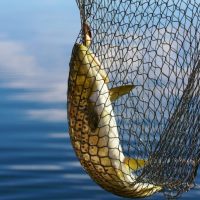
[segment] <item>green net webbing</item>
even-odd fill
[[[126,157],[146,160],[144,167],[134,171],[134,181],[128,184],[125,177],[122,184],[113,182],[121,182],[115,177],[119,176],[120,172],[109,172],[108,166],[96,161],[91,160],[93,155],[98,157],[99,154],[88,150],[88,159],[86,159],[87,148],[96,148],[91,136],[83,140],[82,128],[74,129],[76,123],[69,119],[71,140],[75,150],[79,149],[78,157],[86,170],[94,180],[107,190],[122,196],[133,197],[131,190],[137,191],[135,197],[143,197],[134,187],[138,182],[162,187],[162,191],[167,197],[177,196],[188,190],[194,185],[194,181],[200,160],[200,53],[200,2],[193,0],[177,0],[173,1],[141,0],[77,0],[81,16],[81,22],[89,25],[92,37],[91,43],[89,48],[98,59],[109,78],[108,89],[126,85],[135,85],[134,89],[112,102],[113,111],[116,122],[120,144],[119,151],[123,153]],[[70,117],[72,103],[75,94],[71,88],[77,89],[77,84],[78,74],[75,78],[69,78],[68,101],[68,112]],[[81,31],[77,40],[78,44],[83,44],[83,31]],[[82,112],[79,104],[74,112]],[[111,155],[111,165],[115,165]],[[120,168],[116,168],[123,173],[125,172]],[[99,142],[101,137],[97,134]],[[78,129],[80,134],[76,133]]]

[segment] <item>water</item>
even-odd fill
[[[67,125],[66,102],[67,76],[69,59],[72,46],[79,31],[79,17],[75,2],[62,0],[58,1],[54,0],[49,1],[45,0],[19,0],[15,1],[9,0],[1,0],[0,5],[1,9],[0,16],[1,27],[0,28],[0,137],[0,200],[85,200],[95,199],[98,200],[115,200],[124,199],[113,195],[105,191],[95,184],[88,176],[81,167],[72,149],[69,138]],[[183,195],[182,199],[198,199],[200,192],[198,187]],[[164,199],[160,194],[146,199]],[[196,182],[200,182],[200,177],[199,175]]]

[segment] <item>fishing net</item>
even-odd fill
[[[122,96],[112,103],[121,145],[123,153],[128,157],[147,160],[145,166],[141,169],[134,172],[137,177],[135,184],[141,182],[162,186],[162,191],[167,197],[177,196],[193,187],[199,163],[200,155],[200,56],[200,48],[199,44],[200,40],[200,6],[198,1],[190,0],[161,1],[151,0],[134,1],[128,0],[77,0],[81,15],[82,24],[86,22],[90,27],[92,35],[92,39],[90,49],[100,61],[109,78],[108,88],[111,88],[123,85],[132,84],[136,87],[127,95]],[[111,189],[109,190],[122,196],[130,196],[132,195],[123,194],[123,190],[116,192]],[[78,43],[83,43],[82,30],[77,40]],[[92,176],[97,183],[96,177]]]

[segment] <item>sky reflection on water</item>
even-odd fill
[[[7,0],[1,0],[0,3],[1,10],[0,15],[0,91],[0,129],[1,133],[0,148],[0,199],[5,200],[29,200],[33,199],[42,200],[72,200],[97,199],[108,200],[122,199],[111,194],[103,190],[94,183],[86,174],[81,167],[72,149],[67,131],[66,98],[68,64],[73,43],[78,35],[80,25],[78,10],[74,1],[57,0],[19,0],[15,1]],[[196,196],[200,194],[199,189],[186,193],[184,200],[191,196],[194,200]],[[147,199],[163,199],[160,194]]]

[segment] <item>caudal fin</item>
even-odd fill
[[[150,183],[144,182],[138,182],[133,186],[139,193],[137,197],[143,197],[148,196],[156,192],[158,192],[162,190],[163,189],[162,186],[156,185]],[[127,166],[133,171],[139,170],[139,169],[143,168],[148,161],[143,159],[138,159],[126,157],[124,161]]]

